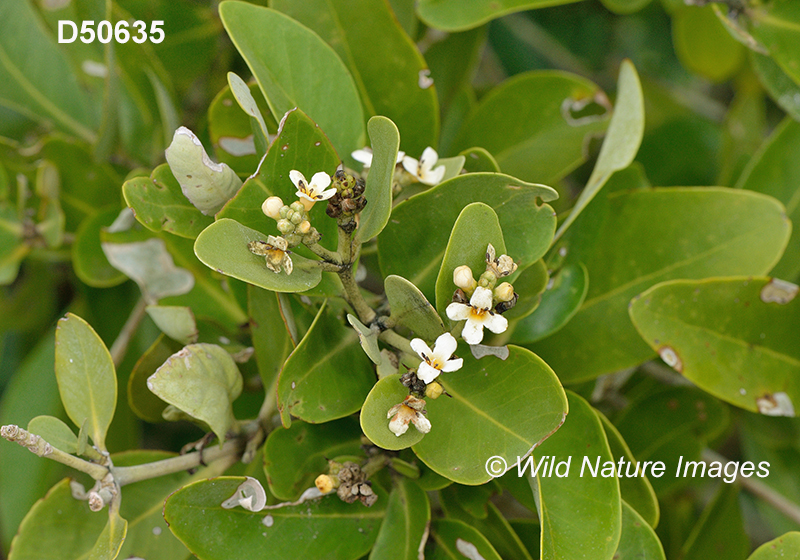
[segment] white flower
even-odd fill
[[[452,320],[457,321],[466,320],[462,333],[463,339],[470,345],[478,344],[482,341],[484,327],[495,333],[502,333],[508,328],[508,320],[492,310],[492,290],[479,286],[475,290],[468,305],[461,303],[452,303],[447,306],[446,311],[448,317]]]
[[[406,155],[402,161],[404,167],[408,172],[416,177],[422,183],[433,186],[441,182],[444,176],[445,168],[442,164],[434,169],[438,159],[438,153],[431,147],[427,147],[423,152],[422,156],[419,161]]]
[[[438,337],[432,351],[421,338],[413,338],[410,343],[412,348],[423,360],[417,371],[417,377],[427,384],[431,383],[441,372],[450,372],[455,371],[461,368],[463,364],[463,360],[459,358],[451,360],[451,357],[457,346],[457,340],[449,333],[444,333]]]
[[[297,194],[307,211],[316,201],[326,200],[332,197],[337,193],[335,188],[326,189],[331,183],[331,178],[326,172],[319,172],[314,175],[309,183],[302,173],[296,170],[291,170],[289,174],[290,178],[297,189]]]
[[[424,407],[425,403],[424,399],[420,399],[409,395],[403,402],[393,406],[387,413],[387,418],[391,418],[389,425],[389,429],[398,437],[405,433],[408,429],[408,424],[413,423],[419,432],[426,434],[431,430],[431,423],[424,415],[425,412]]]
[[[357,150],[351,153],[351,157],[362,164],[364,169],[370,168],[372,164],[373,154],[371,148],[365,147],[365,148]],[[402,151],[398,151],[396,161],[396,165],[402,162],[405,156],[405,152]]]

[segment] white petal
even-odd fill
[[[335,188],[331,188],[321,192],[316,193],[322,198],[318,199],[319,200],[327,200],[335,195],[337,191],[336,190]]]
[[[305,199],[313,202],[317,201],[304,192],[303,192],[299,190],[295,193],[298,198],[300,198]]]
[[[416,177],[418,175],[419,167],[419,161],[409,156],[405,156],[402,161],[403,166],[408,172]]]
[[[427,384],[432,382],[440,373],[440,371],[434,368],[425,362],[422,362],[418,368],[417,373],[417,377]]]
[[[399,403],[390,408],[387,414],[387,418],[390,418],[399,412],[399,411],[403,405],[403,403]]]
[[[371,149],[367,148],[363,148],[355,151],[351,153],[351,157],[355,160],[363,164],[364,168],[370,167],[372,162],[373,156]]]
[[[483,323],[473,320],[467,320],[462,331],[462,337],[469,345],[479,344],[483,338]]]
[[[403,421],[400,417],[400,414],[398,414],[389,422],[389,429],[398,437],[405,433],[408,429],[408,423]]]
[[[423,340],[419,338],[415,338],[410,341],[411,348],[424,360],[424,356],[430,357],[434,354],[431,350]]]
[[[438,166],[435,170],[427,170],[427,171],[423,169],[420,173],[420,181],[431,186],[435,186],[441,182],[447,169],[443,166]]]
[[[457,340],[449,333],[444,333],[437,338],[434,349],[432,353],[435,357],[443,362],[448,361],[455,351],[457,347]]]
[[[508,322],[506,318],[499,314],[488,314],[487,312],[484,322],[484,326],[494,333],[501,333],[505,331],[508,326]]]
[[[438,155],[436,151],[431,147],[427,147],[423,152],[420,161],[421,175],[425,173],[430,171],[438,161]]]
[[[291,259],[288,255],[285,255],[283,259],[282,264],[287,275],[291,274],[293,270],[293,263]]]
[[[412,420],[416,427],[420,432],[425,434],[429,433],[431,428],[431,424],[429,420],[421,413],[417,413],[416,418]]]
[[[303,184],[308,184],[303,174],[296,170],[291,170],[289,174],[290,178],[295,186],[299,189],[300,187],[301,180]]]
[[[446,309],[446,313],[449,318],[454,321],[459,321],[464,320],[470,317],[470,308],[468,305],[456,302],[455,302],[448,305]]]
[[[402,151],[398,151],[396,162],[396,164],[398,164],[402,163],[403,159],[404,159],[406,154]]]
[[[331,183],[331,176],[324,172],[317,172],[312,178],[311,183],[311,187],[315,192],[319,193],[328,187]]]
[[[450,372],[455,371],[459,369],[463,366],[463,359],[459,358],[452,360],[448,360],[443,366],[441,372]]]
[[[480,309],[491,309],[493,293],[490,289],[478,286],[470,299],[470,304],[473,308]]]

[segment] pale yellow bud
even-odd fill
[[[275,196],[267,198],[262,205],[262,210],[265,215],[277,221],[277,220],[281,219],[280,211],[284,204],[280,197]]]
[[[425,396],[429,398],[434,399],[438,398],[444,391],[443,387],[439,383],[434,381],[426,386],[425,392]]]
[[[308,220],[304,220],[297,226],[296,231],[298,233],[302,235],[304,235],[309,232],[311,228],[311,224]]]
[[[495,288],[494,292],[494,296],[497,301],[502,302],[506,302],[511,300],[514,296],[514,289],[512,285],[508,282],[504,282]]]
[[[453,273],[453,281],[456,286],[469,293],[473,291],[477,285],[477,284],[473,277],[470,267],[466,265],[463,265],[456,268]]]
[[[324,494],[331,492],[334,488],[334,483],[333,479],[330,475],[322,474],[317,477],[315,481],[315,485],[320,492]]]

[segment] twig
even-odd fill
[[[145,314],[147,304],[144,298],[140,297],[136,305],[129,316],[109,351],[113,361],[114,365],[118,368],[123,360],[130,342]]]

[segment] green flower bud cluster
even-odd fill
[[[302,243],[309,245],[318,242],[321,236],[317,230],[311,226],[307,211],[301,201],[295,201],[290,205],[286,205],[277,197],[270,197],[262,204],[262,209],[266,215],[276,220],[278,229],[287,242],[289,248],[294,247]]]

